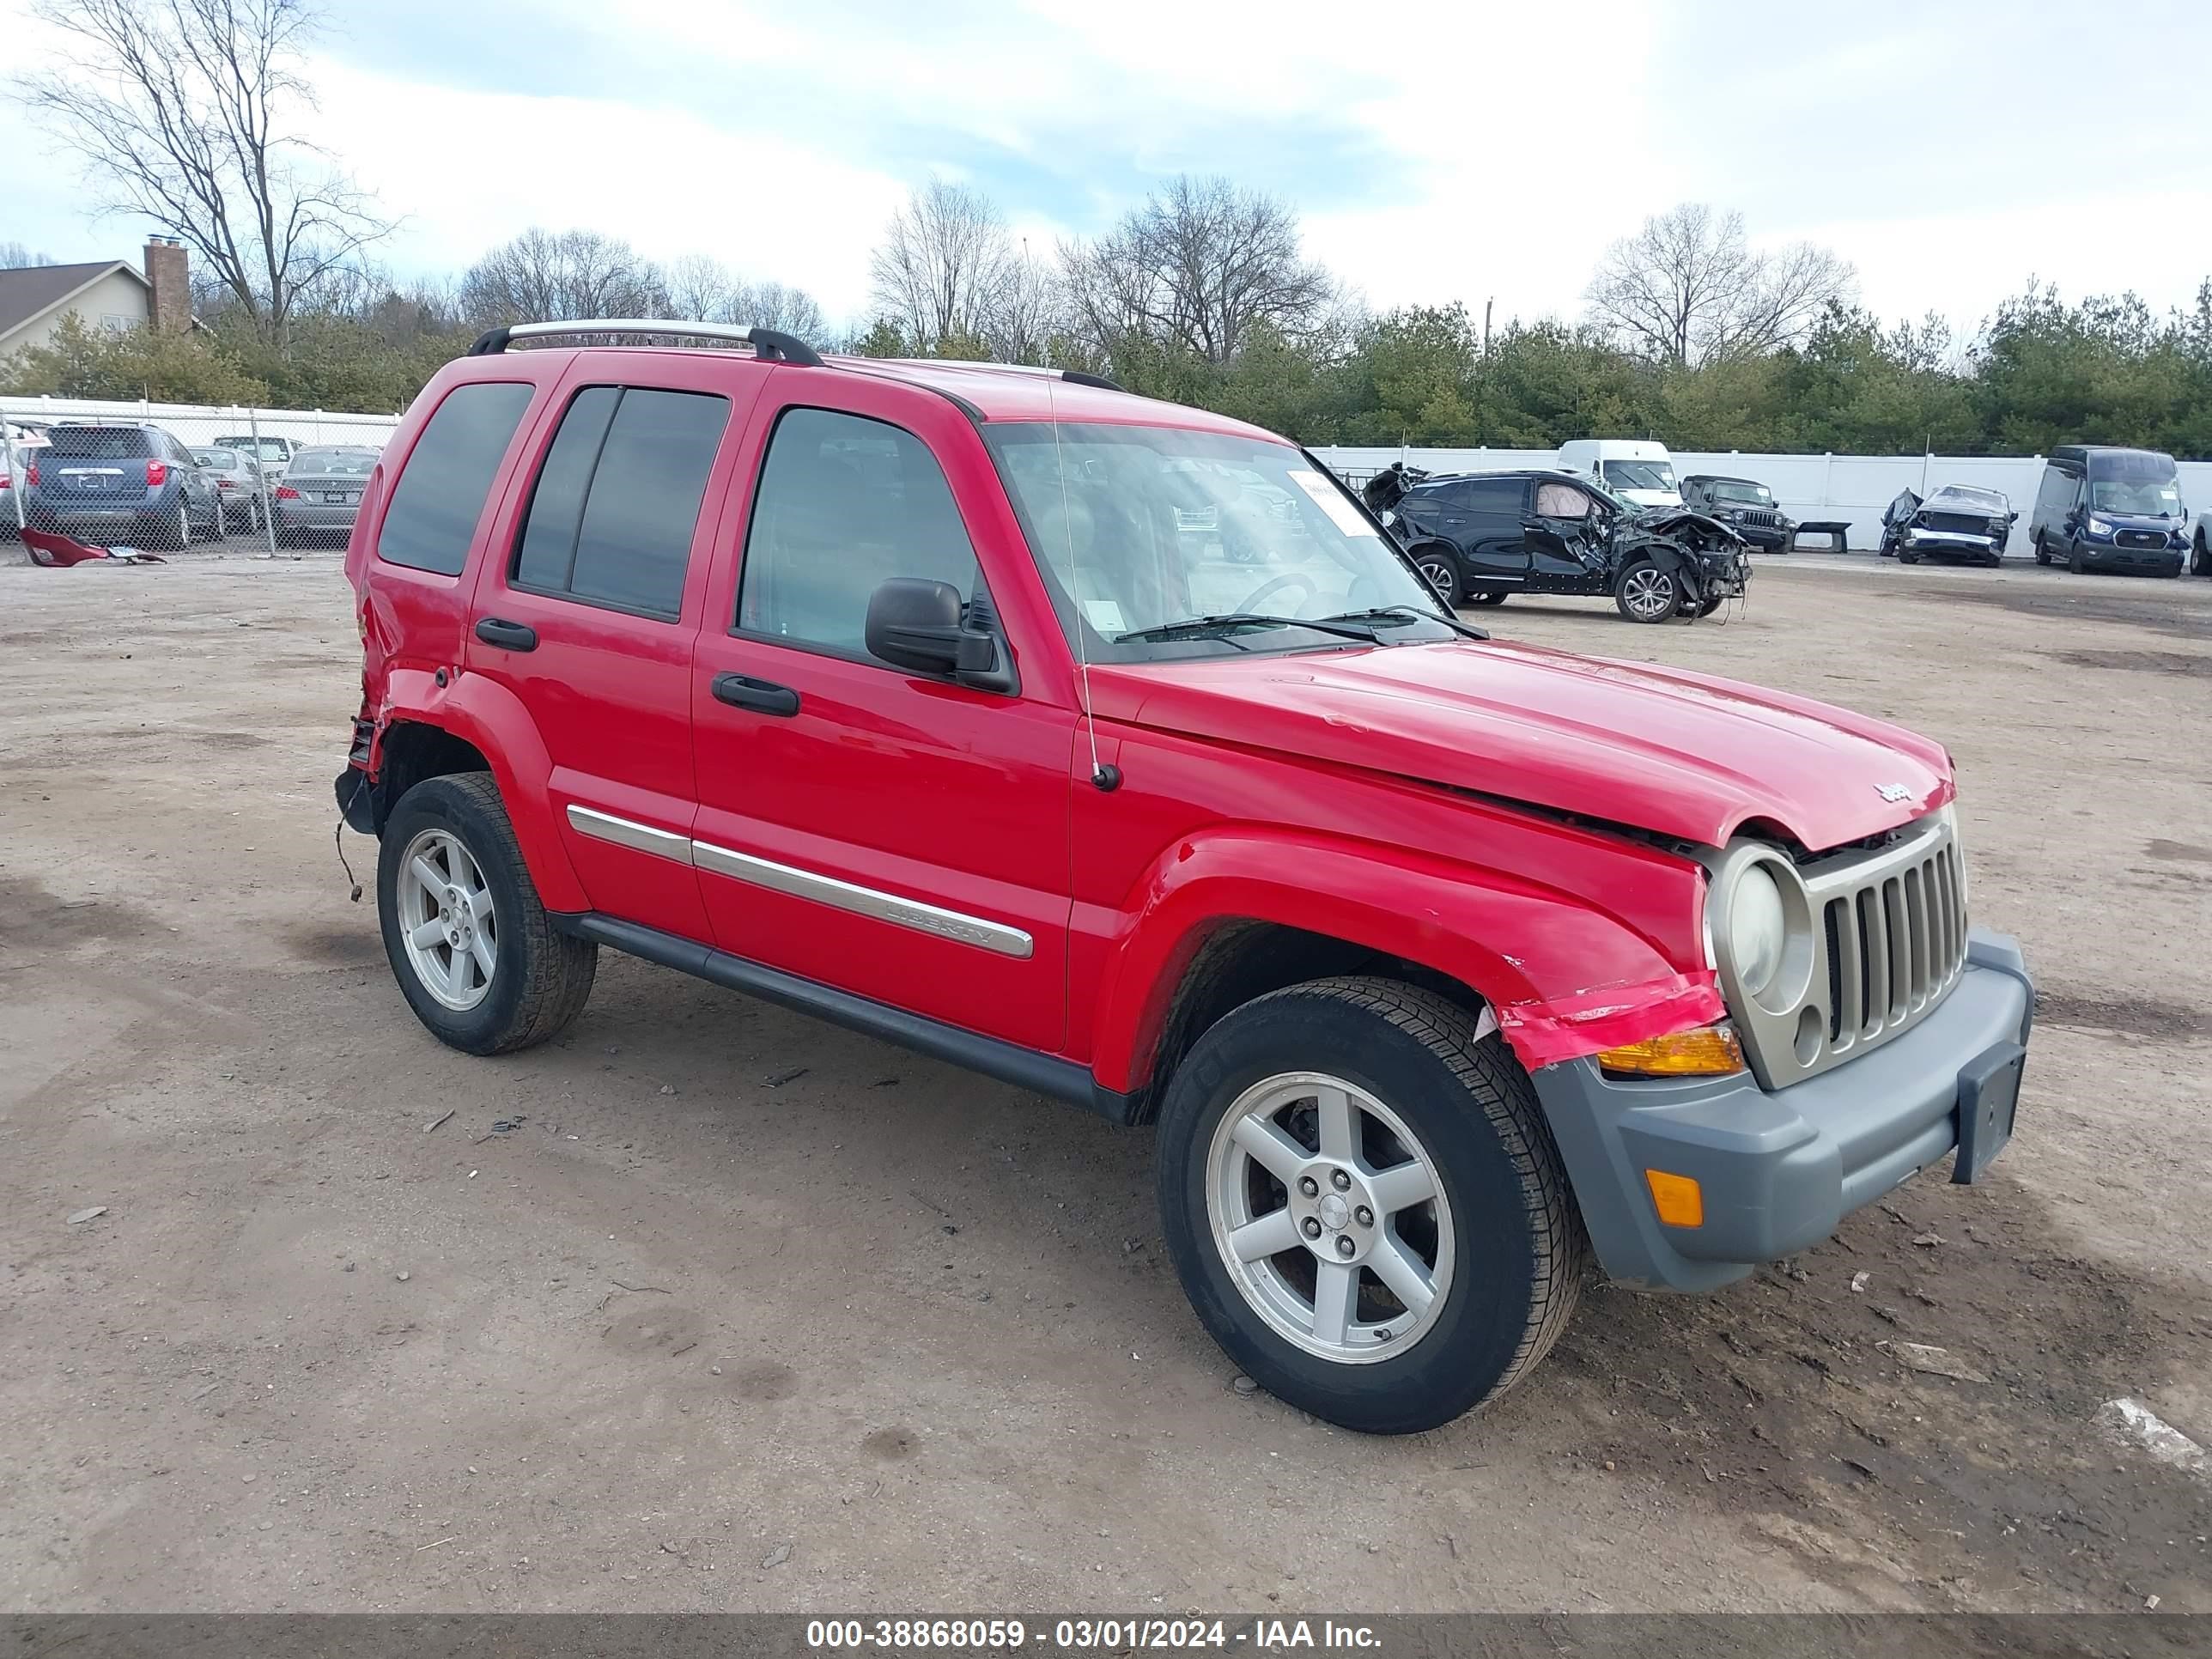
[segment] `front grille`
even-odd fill
[[[1990,523],[1987,519],[1968,514],[1936,512],[1921,514],[1918,521],[1923,528],[1946,532],[1984,537],[1992,534]]]
[[[2168,545],[2168,538],[2165,532],[2135,530],[2121,530],[2115,534],[2114,540],[2117,545],[2124,548],[2141,550],[2165,550]]]
[[[1813,922],[1813,951],[1803,995],[1796,1006],[1776,1011],[1730,990],[1731,1008],[1755,1072],[1770,1089],[1787,1086],[1894,1038],[1932,1012],[1956,985],[1966,963],[1968,927],[1963,865],[1949,813],[1939,813],[1909,827],[1893,844],[1829,855],[1800,868]]]
[[[1783,514],[1777,511],[1747,509],[1736,514],[1736,521],[1741,524],[1762,528],[1779,528],[1784,521]]]

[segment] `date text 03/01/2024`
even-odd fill
[[[1373,1650],[1381,1645],[1377,1633],[1368,1625],[1326,1620],[1268,1618],[1239,1621],[1214,1618],[1085,1618],[1031,1621],[1001,1618],[855,1619],[810,1620],[805,1632],[808,1647],[820,1651],[914,1652],[954,1650],[989,1653],[1215,1650],[1238,1650],[1253,1653],[1289,1652],[1302,1650]]]

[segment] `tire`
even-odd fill
[[[2212,577],[2212,545],[2209,545],[2204,534],[2200,531],[2195,539],[2191,570],[2193,575],[2203,577]]]
[[[1725,595],[1717,592],[1706,596],[1689,614],[1699,619],[1709,617],[1717,611],[1725,602]]]
[[[2078,548],[2069,545],[2066,563],[2071,574],[2080,575],[2087,574],[2087,568]]]
[[[2045,543],[2039,534],[2033,541],[2033,554],[2035,562],[2039,567],[2048,567],[2053,561]]]
[[[1535,1366],[1570,1322],[1589,1253],[1559,1157],[1527,1077],[1494,1033],[1477,1042],[1474,1016],[1436,994],[1392,981],[1345,977],[1298,985],[1248,1003],[1211,1027],[1175,1073],[1158,1131],[1158,1195],[1168,1249],[1201,1323],[1245,1372],[1285,1401],[1348,1429],[1407,1434],[1435,1428],[1492,1399]],[[1342,1088],[1354,1129],[1346,1189],[1323,1174],[1319,1101],[1300,1105],[1301,1092]],[[1414,1139],[1411,1161],[1387,1158],[1387,1172],[1413,1171],[1431,1194],[1392,1210],[1365,1155],[1391,1150],[1395,1131],[1372,1114],[1380,1105]],[[1226,1238],[1249,1211],[1279,1224],[1288,1243],[1275,1254],[1238,1263]],[[1409,1261],[1423,1284],[1439,1285],[1423,1310],[1389,1292],[1375,1267],[1387,1251],[1400,1276]],[[1351,1292],[1340,1340],[1314,1329],[1322,1272]],[[1269,1174],[1231,1130],[1246,1118],[1273,1128],[1285,1179]],[[1321,1241],[1356,1239],[1352,1263],[1304,1242],[1302,1229],[1329,1215]],[[1311,1159],[1318,1195],[1294,1200],[1301,1158]]]
[[[1901,565],[1917,565],[1920,561],[1920,554],[1900,551],[1895,556]]]
[[[1613,592],[1618,611],[1629,621],[1642,623],[1662,623],[1678,614],[1682,597],[1678,579],[1648,559],[1638,559],[1622,569],[1615,580]]]
[[[1472,605],[1492,607],[1501,605],[1510,598],[1509,592],[1503,590],[1490,590],[1470,594],[1465,603]]]
[[[1455,559],[1443,550],[1432,544],[1421,549],[1413,556],[1416,566],[1436,590],[1449,608],[1456,609],[1462,601],[1462,587]]]
[[[544,1042],[568,1024],[584,1007],[594,979],[597,946],[556,931],[540,902],[491,774],[477,772],[436,776],[418,783],[403,796],[382,830],[377,880],[380,927],[388,960],[407,1001],[422,1024],[443,1043],[474,1055],[501,1054]],[[472,946],[465,952],[448,942],[454,932],[416,951],[407,939],[408,917],[419,915],[424,927],[436,924],[421,902],[428,887],[410,868],[422,863],[447,885],[474,886],[465,866],[456,871],[450,850],[456,843],[482,882],[471,902],[452,908],[454,931]],[[488,973],[473,943],[480,933],[491,948]],[[437,975],[441,951],[459,980]]]
[[[191,545],[192,538],[187,504],[180,493],[173,520],[165,515],[156,520],[157,530],[162,539],[156,544],[166,550],[184,551]]]

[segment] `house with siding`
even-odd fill
[[[0,270],[0,361],[26,348],[45,344],[64,319],[74,315],[88,327],[118,331],[143,327],[179,331],[192,326],[186,250],[173,240],[155,238],[145,246],[143,269],[126,261],[42,265]]]

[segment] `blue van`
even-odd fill
[[[2064,562],[2076,574],[2094,569],[2128,570],[2167,577],[2180,576],[2186,547],[2185,518],[2175,461],[2163,453],[2097,446],[2066,446],[2055,448],[2049,458],[2031,518],[2030,539],[2038,564]]]

